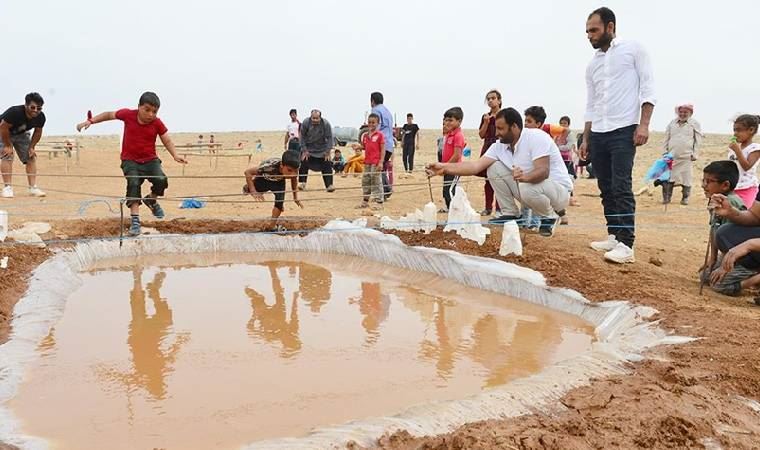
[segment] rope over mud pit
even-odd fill
[[[114,240],[80,243],[71,250],[58,253],[36,270],[28,291],[15,309],[14,332],[7,344],[0,347],[0,375],[0,441],[35,448],[45,444],[17,434],[17,425],[3,405],[15,395],[25,363],[35,356],[35,348],[62,315],[66,299],[80,284],[79,273],[102,259],[150,254],[180,254],[206,252],[292,252],[331,253],[356,256],[417,272],[423,283],[426,275],[444,277],[468,286],[517,297],[529,302],[576,315],[594,325],[597,341],[589,352],[551,367],[540,374],[489,390],[465,400],[440,402],[415,406],[395,416],[354,422],[337,427],[321,429],[304,438],[277,440],[252,444],[246,448],[322,448],[344,445],[351,441],[367,446],[384,434],[403,428],[415,435],[444,434],[465,423],[497,417],[512,417],[540,410],[547,411],[562,408],[557,399],[571,388],[588,383],[591,378],[625,372],[625,362],[641,359],[642,352],[655,345],[685,342],[690,338],[669,336],[648,319],[656,313],[654,309],[633,306],[625,302],[590,303],[574,291],[549,288],[540,273],[500,261],[463,255],[452,251],[407,246],[394,236],[367,229],[363,230],[348,222],[332,221],[322,230],[304,237],[263,235],[177,236],[126,242],[122,250]]]

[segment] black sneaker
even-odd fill
[[[146,207],[147,205],[155,218],[159,219],[163,219],[165,217],[165,213],[157,201],[153,200],[155,201],[149,203],[145,201]]]
[[[541,224],[538,231],[541,236],[546,237],[550,237],[554,234],[554,230],[558,222],[558,218],[541,218]]]
[[[507,222],[512,221],[517,221],[519,222],[522,218],[521,216],[503,215],[502,216],[496,217],[489,220],[488,219],[488,224],[491,225],[502,225]]]

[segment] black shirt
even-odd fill
[[[409,145],[413,143],[418,132],[419,132],[419,128],[417,124],[407,124],[409,123],[403,125],[402,129],[403,131],[403,143]]]
[[[20,135],[34,128],[42,128],[46,121],[44,113],[40,112],[38,116],[31,119],[27,118],[24,105],[19,105],[8,108],[0,117],[0,119],[4,121],[10,125],[10,135]]]

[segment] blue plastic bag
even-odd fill
[[[180,206],[181,209],[199,209],[204,207],[205,206],[205,202],[198,200],[194,198],[189,198],[183,200]]]

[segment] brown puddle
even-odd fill
[[[22,432],[47,439],[55,449],[189,449],[232,448],[261,439],[304,435],[313,428],[400,412],[408,406],[433,400],[458,399],[539,371],[545,366],[589,350],[594,329],[580,319],[495,294],[461,286],[453,282],[350,257],[298,254],[219,255],[150,257],[105,261],[97,271],[83,274],[84,285],[69,298],[63,318],[39,348],[41,359],[29,366],[17,396],[7,405],[22,423]],[[409,285],[416,279],[425,279],[424,286]]]

